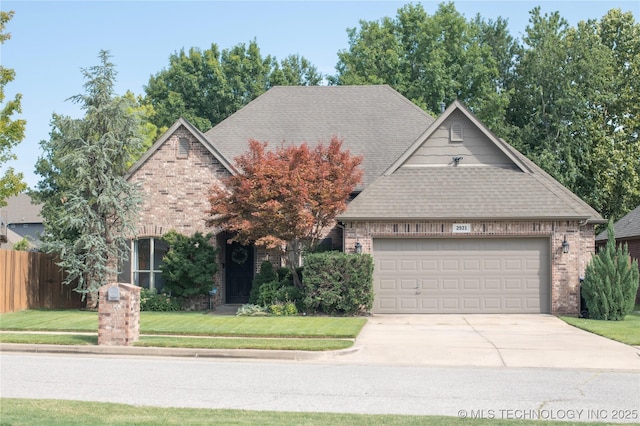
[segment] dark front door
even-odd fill
[[[231,304],[243,304],[248,303],[254,275],[254,247],[242,245],[236,242],[226,245],[226,303]]]

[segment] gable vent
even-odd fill
[[[450,141],[453,142],[462,142],[463,140],[463,127],[461,123],[456,122],[451,124],[450,131]]]
[[[177,158],[188,158],[190,146],[190,141],[186,138],[180,138],[178,142],[177,153]]]

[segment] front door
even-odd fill
[[[244,304],[249,302],[249,296],[251,289],[254,276],[254,248],[252,245],[246,246],[234,242],[226,246],[226,258],[225,262],[226,268],[226,304]]]

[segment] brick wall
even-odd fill
[[[144,202],[140,210],[137,228],[137,237],[159,237],[171,230],[190,236],[196,232],[217,234],[220,230],[205,226],[208,204],[208,191],[211,186],[231,174],[185,127],[181,126],[130,176],[129,182],[140,185]],[[220,287],[215,298],[216,305],[224,303],[224,275],[221,267],[213,280]],[[178,158],[177,150],[180,137],[189,141],[189,151],[186,158]],[[220,248],[219,257],[224,255],[223,248],[226,242],[214,237],[211,242]],[[220,258],[217,264],[222,265]]]
[[[229,175],[228,170],[188,131],[183,127],[179,127],[171,137],[151,155],[143,165],[134,172],[129,181],[140,185],[144,199],[143,205],[139,215],[138,236],[159,236],[173,229],[186,235],[191,235],[196,232],[212,232],[212,228],[206,228],[205,223],[209,188],[220,179]],[[179,138],[190,140],[188,158],[177,158],[177,147]]]
[[[582,226],[576,221],[463,221],[471,224],[471,233],[461,234],[452,233],[453,221],[417,221],[412,222],[350,222],[345,224],[344,236],[345,240],[345,251],[354,253],[356,241],[363,245],[363,253],[373,253],[373,237],[402,237],[406,238],[437,237],[548,237],[551,245],[551,269],[550,273],[551,287],[551,310],[554,315],[577,315],[579,311],[579,279],[583,276],[587,264],[595,250],[594,232],[592,224]],[[565,236],[570,246],[569,253],[562,253],[562,246]]]

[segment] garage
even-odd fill
[[[374,313],[550,313],[550,281],[549,238],[473,238],[411,239],[375,238],[373,242],[373,254],[375,263],[374,278]]]

